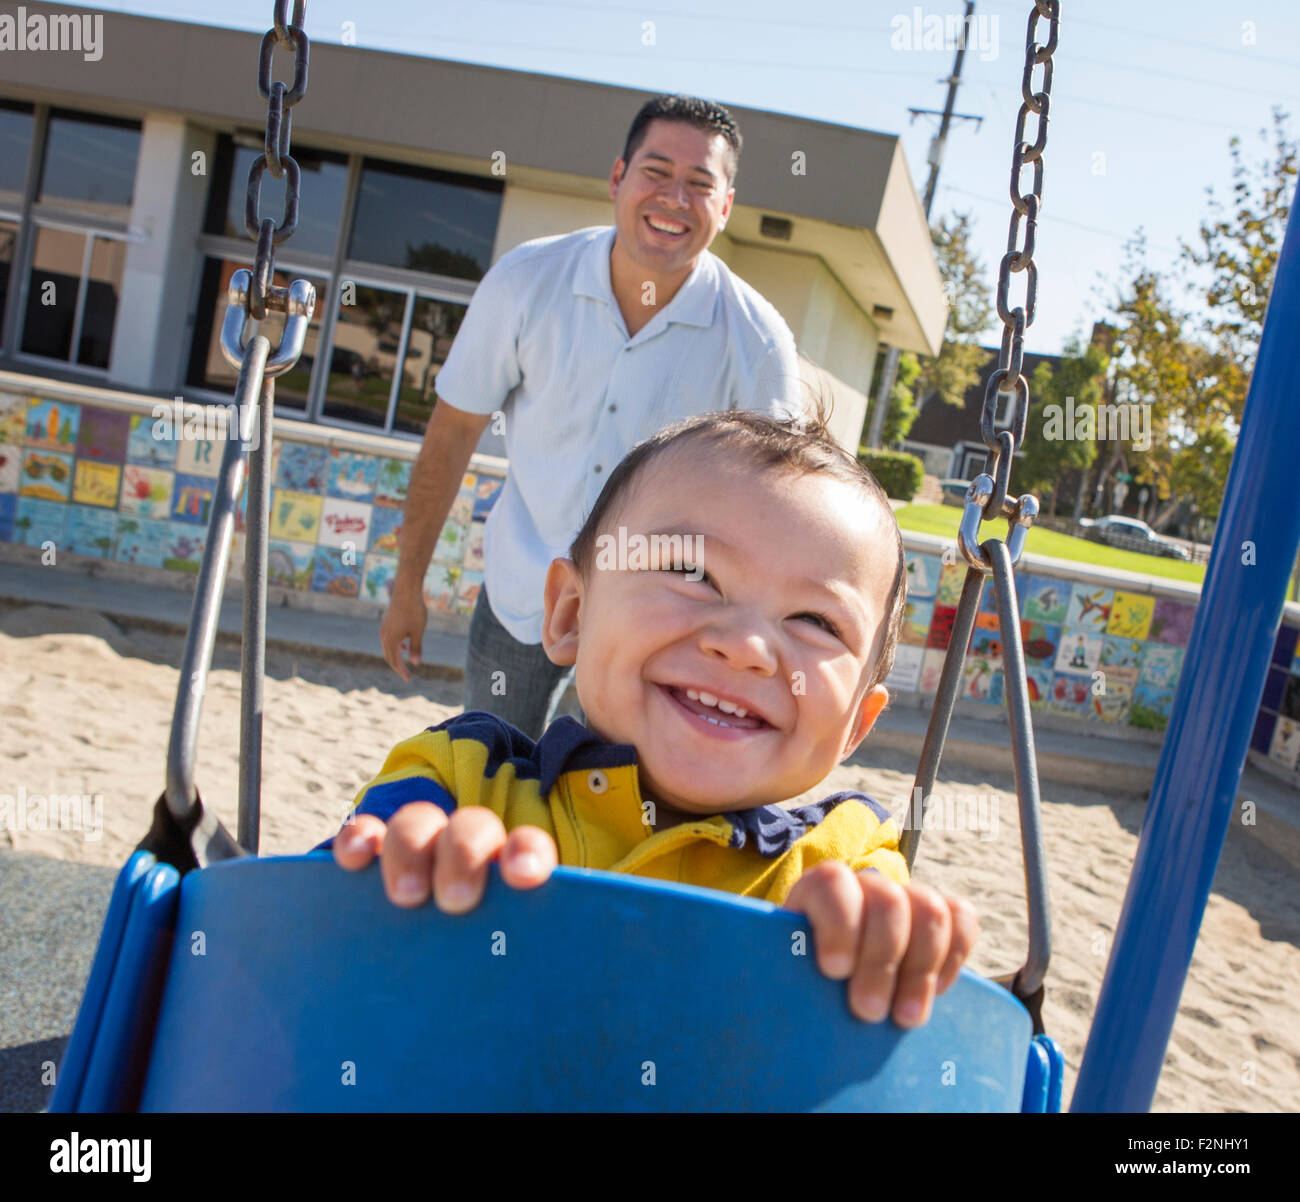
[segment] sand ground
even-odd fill
[[[115,871],[144,832],[161,785],[182,640],[179,634],[119,624],[92,612],[27,606],[0,611],[0,793],[79,793],[102,796],[102,835],[91,840],[80,831],[0,830],[0,867],[30,885],[21,913],[0,942],[1,1048],[29,1041],[30,1061],[70,1030]],[[1300,901],[1294,869],[1255,839],[1233,832],[1221,860],[1154,1103],[1153,1111],[1300,1111]],[[391,744],[458,711],[460,681],[426,672],[407,686],[379,661],[293,655],[271,649],[266,680],[262,854],[303,852],[335,830],[357,788],[373,775]],[[1101,794],[1085,785],[1044,782],[1043,822],[1055,924],[1044,1022],[1065,1051],[1067,1106],[1138,840],[1144,799]],[[918,878],[977,902],[983,931],[971,967],[992,974],[1014,969],[1023,957],[1025,929],[1019,834],[1009,765],[1003,776],[946,765],[936,795],[987,799],[964,813],[984,828],[927,832],[917,867]],[[205,699],[197,781],[231,831],[236,826],[239,649],[222,642]],[[887,803],[907,796],[915,763],[900,754],[872,752],[871,739],[827,780],[830,787],[859,789]],[[991,799],[998,801],[996,835],[989,820]]]

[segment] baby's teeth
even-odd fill
[[[719,699],[715,696],[706,692],[701,692],[698,698],[704,705],[715,707],[719,705]]]
[[[689,698],[693,700],[700,700],[700,694],[693,689],[688,688],[686,691]]]

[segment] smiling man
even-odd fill
[[[495,414],[501,413],[510,471],[485,530],[485,579],[471,620],[464,707],[490,711],[535,738],[544,728],[572,672],[548,659],[541,645],[544,584],[549,563],[565,552],[612,470],[634,444],[681,418],[717,410],[747,409],[782,416],[802,408],[795,340],[777,310],[708,250],[731,213],[742,138],[730,113],[716,104],[690,97],[660,96],[642,106],[608,178],[615,224],[529,242],[506,253],[483,277],[437,382],[437,401],[409,484],[397,577],[380,632],[386,660],[404,678],[410,678],[402,651],[418,664],[427,614],[421,582],[479,436]]]

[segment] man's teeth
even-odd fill
[[[701,692],[688,688],[686,691],[689,698],[700,702],[710,707],[715,707],[726,713],[742,718],[747,716],[747,710],[743,708],[706,692]]]
[[[661,232],[672,234],[676,234],[684,232],[686,227],[679,225],[673,225],[657,221],[655,218],[647,218],[650,225]]]

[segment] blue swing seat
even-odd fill
[[[803,917],[762,902],[624,875],[562,868],[536,891],[511,891],[492,870],[483,904],[466,916],[445,916],[432,905],[405,911],[386,901],[377,868],[347,874],[327,854],[227,860],[184,875],[137,850],[118,878],[80,1012],[57,1079],[52,1112],[193,1111],[241,1112],[510,1111],[1059,1111],[1062,1061],[1054,1041],[1033,1034],[1029,1013],[1007,990],[968,971],[936,1004],[931,1021],[919,1030],[861,1023],[848,1011],[844,985],[821,976]]]

